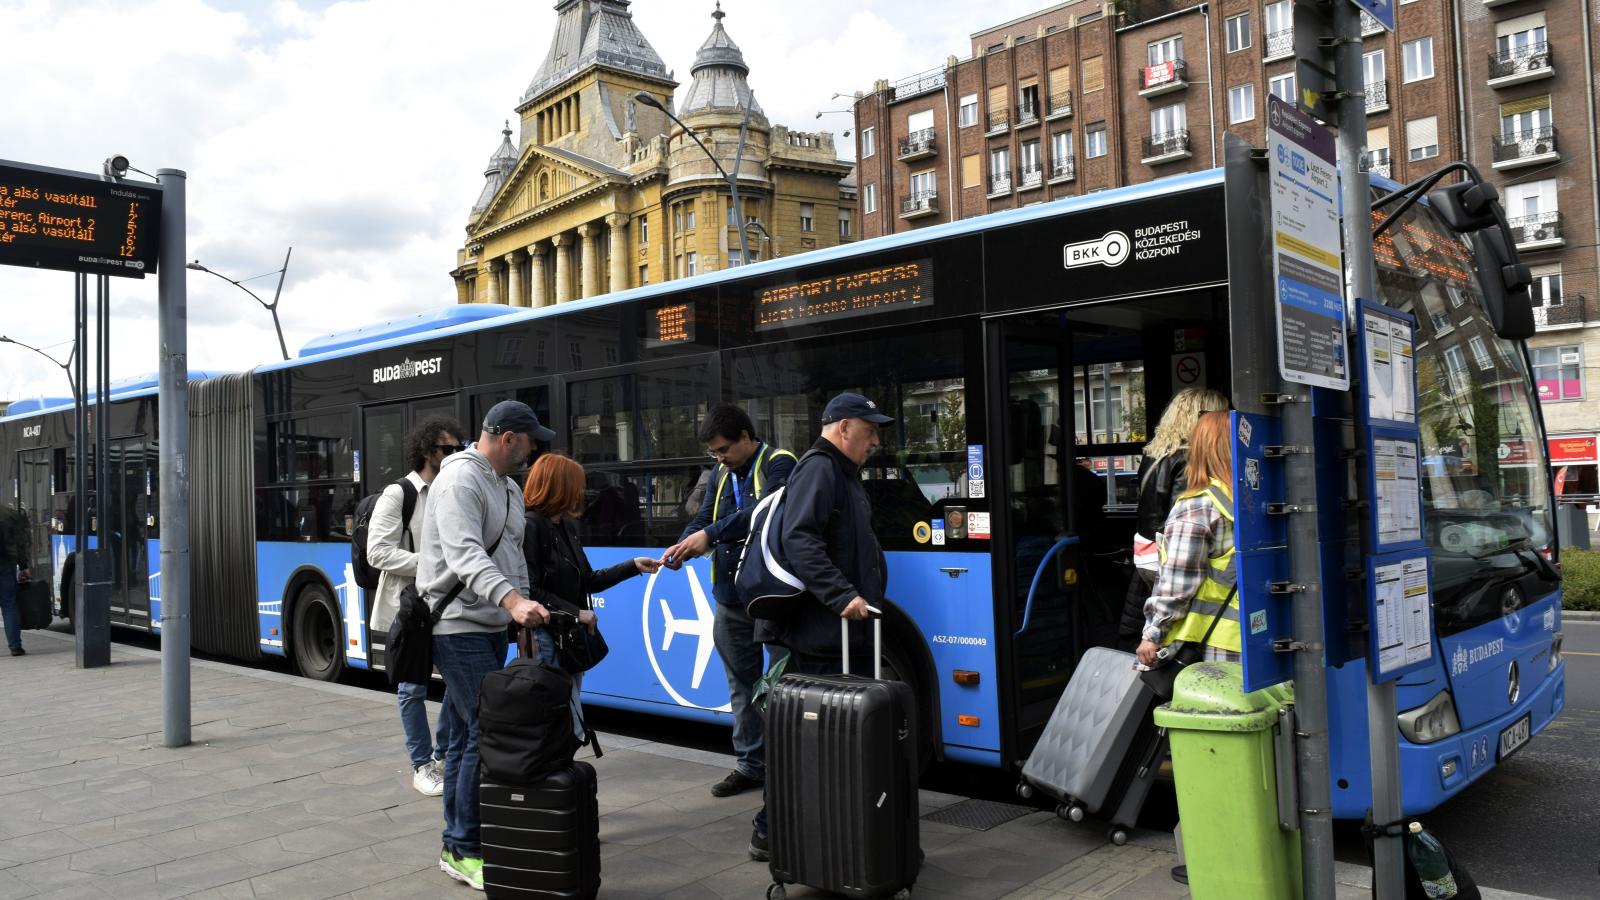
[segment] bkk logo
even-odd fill
[[[713,631],[715,620],[714,609],[702,582],[700,568],[690,563],[677,572],[664,568],[651,575],[645,586],[641,612],[641,625],[647,659],[663,689],[680,706],[726,712],[731,710],[724,679],[715,676],[707,686],[705,679],[715,647]],[[693,639],[692,663],[682,651],[688,644],[674,639],[680,635]],[[692,604],[693,617],[681,616],[685,599]],[[671,653],[675,644],[680,652]]]
[[[382,367],[373,368],[373,384],[379,384],[399,380],[437,374],[442,371],[443,356],[413,361],[407,358],[400,364]]]

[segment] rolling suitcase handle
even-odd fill
[[[873,624],[873,636],[874,640],[873,655],[873,678],[881,681],[881,619],[882,613],[880,609],[868,605],[867,609]],[[849,644],[848,619],[841,617],[842,674],[850,675]]]

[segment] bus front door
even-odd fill
[[[990,370],[990,482],[997,494],[991,501],[997,598],[1008,615],[998,615],[998,626],[1010,635],[1010,686],[1002,693],[1021,746],[1013,750],[1025,754],[1047,721],[1085,646],[1079,597],[1081,565],[1068,491],[1072,458],[1070,334],[1061,316],[1047,315],[991,323],[990,358],[1000,361],[999,371]]]

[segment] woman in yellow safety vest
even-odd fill
[[[1161,531],[1161,565],[1154,588],[1144,607],[1145,623],[1137,655],[1146,666],[1157,666],[1160,650],[1176,642],[1205,642],[1205,660],[1238,661],[1241,648],[1236,581],[1230,428],[1229,413],[1215,410],[1201,415],[1191,436],[1187,464],[1187,488],[1174,505]]]

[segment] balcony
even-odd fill
[[[1265,39],[1265,55],[1262,62],[1270,62],[1292,56],[1294,49],[1294,30],[1290,28],[1266,34]]]
[[[1049,97],[1049,110],[1048,119],[1052,120],[1069,117],[1073,114],[1072,95],[1070,91],[1053,94]]]
[[[996,134],[1007,130],[1010,126],[1010,114],[1008,109],[1003,108],[989,111],[986,118],[987,126],[987,134]]]
[[[1142,163],[1149,165],[1157,165],[1190,158],[1191,154],[1189,132],[1187,128],[1163,134],[1142,138]]]
[[[914,219],[929,216],[938,215],[937,191],[916,192],[902,201],[900,218],[905,219]]]
[[[1039,121],[1039,111],[1037,106],[1022,106],[1018,108],[1016,127],[1019,128],[1037,124]]]
[[[1043,169],[1036,167],[1031,169],[1025,168],[1019,172],[1018,190],[1027,190],[1040,187],[1043,183]]]
[[[1558,330],[1581,327],[1587,324],[1587,301],[1583,294],[1555,298],[1553,305],[1537,306],[1533,307],[1534,323],[1538,330]]]
[[[1518,251],[1531,251],[1564,247],[1562,224],[1559,211],[1552,211],[1529,216],[1507,219]]]
[[[1177,59],[1142,67],[1140,71],[1141,75],[1139,95],[1145,97],[1156,96],[1184,89],[1188,86],[1185,60]]]
[[[1372,175],[1380,175],[1387,178],[1392,177],[1392,168],[1390,159],[1386,156],[1380,159],[1374,159],[1369,156],[1368,163],[1368,172]]]
[[[1546,41],[1499,52],[1488,54],[1488,86],[1492,88],[1507,87],[1554,76],[1554,72],[1550,45]]]
[[[943,88],[946,83],[946,69],[942,66],[899,80],[891,87],[888,99],[892,102],[906,99]]]
[[[1075,158],[1070,156],[1063,159],[1055,159],[1051,161],[1049,180],[1051,184],[1070,181],[1075,178]]]
[[[991,198],[1011,193],[1012,189],[1012,179],[1009,173],[1005,174],[992,174],[989,181],[989,195]]]
[[[1360,15],[1361,27],[1361,34],[1363,37],[1381,34],[1385,29],[1383,24],[1377,19],[1363,10]]]
[[[1388,83],[1386,79],[1380,81],[1364,84],[1365,102],[1365,110],[1369,115],[1389,110]]]
[[[1497,171],[1557,161],[1560,157],[1556,142],[1556,130],[1553,125],[1510,134],[1497,136],[1493,139],[1492,166]]]
[[[900,140],[898,146],[898,160],[905,162],[911,162],[932,157],[937,153],[934,129],[923,129],[910,134]]]

